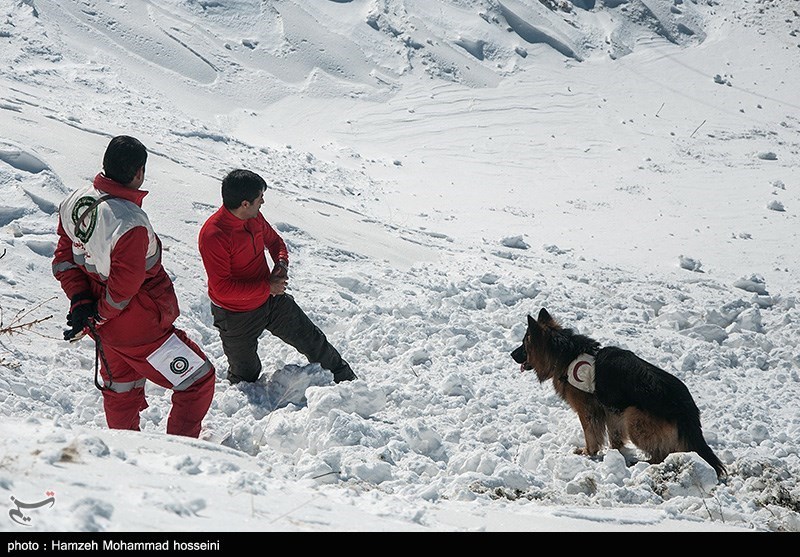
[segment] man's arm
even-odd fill
[[[147,229],[143,226],[137,226],[124,234],[117,242],[111,253],[111,264],[105,294],[98,302],[98,314],[102,320],[112,319],[120,314],[139,291],[146,276],[146,257],[149,241]]]
[[[262,225],[263,231],[264,244],[272,259],[277,264],[282,261],[285,264],[284,271],[288,270],[288,250],[282,238],[266,220],[262,215],[260,220]]]
[[[60,282],[62,289],[70,299],[79,294],[90,290],[90,283],[88,278],[81,267],[74,262],[72,248],[72,241],[66,233],[59,218],[57,231],[59,239],[54,255],[52,266],[52,271],[55,278]]]

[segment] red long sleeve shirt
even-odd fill
[[[275,263],[279,260],[288,261],[288,252],[284,241],[260,213],[257,217],[243,220],[238,218],[223,206],[210,217],[201,228],[198,240],[199,249],[207,275],[209,297],[214,304],[227,310],[240,312],[253,310],[262,305],[270,296],[269,278],[271,270],[266,258],[265,249]]]

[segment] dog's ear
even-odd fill
[[[546,324],[554,322],[553,321],[553,319],[549,313],[545,308],[542,308],[539,313],[538,318],[538,322],[542,324]]]
[[[532,316],[528,315],[528,327],[526,335],[523,341],[523,346],[528,342],[537,342],[541,337],[545,329],[542,324],[536,321]]]

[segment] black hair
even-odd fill
[[[146,164],[147,156],[147,150],[141,142],[133,137],[121,135],[113,138],[106,149],[103,161],[103,171],[106,177],[126,186],[135,178],[137,172]]]
[[[237,169],[228,173],[222,180],[222,197],[223,205],[230,210],[234,210],[240,207],[243,201],[254,202],[266,189],[266,182],[262,177],[252,171],[241,169]]]

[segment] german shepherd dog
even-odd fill
[[[728,475],[725,467],[706,442],[702,432],[699,411],[687,387],[680,379],[640,358],[632,352],[615,346],[601,347],[597,341],[561,327],[543,307],[535,320],[528,314],[528,326],[522,344],[510,354],[523,370],[535,370],[540,383],[551,379],[556,392],[578,414],[584,433],[585,447],[575,451],[580,454],[596,455],[605,442],[607,432],[610,447],[621,450],[628,440],[648,455],[650,464],[661,463],[669,453],[694,451],[716,471],[718,478]],[[577,380],[589,384],[593,378],[578,373],[578,367],[589,362],[594,358],[594,390],[590,392]]]

